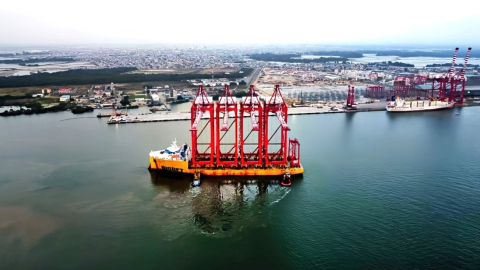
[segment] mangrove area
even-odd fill
[[[135,74],[127,73],[137,70],[136,68],[112,68],[110,69],[88,69],[72,70],[56,73],[41,73],[23,76],[0,77],[0,88],[17,87],[42,86],[59,85],[106,84],[113,82],[118,83],[156,82],[159,81],[177,81],[197,79],[207,79],[212,77],[212,74],[187,73],[185,74]],[[254,70],[251,68],[243,68],[235,72],[229,74],[223,73],[213,73],[214,77],[232,79],[242,78],[249,75]]]
[[[71,110],[72,113],[77,114],[88,112],[93,112],[94,108],[79,106],[74,103],[66,102],[61,102],[55,105],[51,106],[45,107],[38,101],[32,98],[32,95],[28,94],[23,96],[9,96],[11,95],[0,96],[0,106],[18,106],[21,108],[19,110],[15,110],[11,109],[0,112],[0,116],[32,115],[33,114],[42,114],[50,112],[58,112],[62,111]],[[24,107],[28,109],[22,108]]]

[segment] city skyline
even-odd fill
[[[475,3],[450,16],[449,2],[441,1],[434,5],[427,3],[411,1],[405,1],[401,4],[387,6],[384,2],[372,0],[360,2],[350,1],[315,4],[302,0],[287,4],[277,5],[252,1],[244,1],[240,4],[234,5],[214,0],[197,2],[191,1],[178,1],[166,3],[151,3],[141,0],[127,5],[113,2],[84,1],[80,6],[56,1],[47,1],[37,2],[28,0],[21,2],[7,2],[0,5],[0,45],[111,44],[190,44],[207,45],[214,44],[263,45],[267,44],[384,45],[399,45],[473,46],[480,43],[480,36],[476,34],[476,26],[480,24],[480,5]]]

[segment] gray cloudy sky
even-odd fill
[[[144,43],[176,43],[253,44],[280,43],[395,44],[456,45],[463,46],[480,44],[480,1],[423,1],[419,0],[389,1],[366,0],[362,1],[331,1],[299,0],[291,1],[279,0],[273,1],[251,0],[228,1],[210,0],[195,1],[187,0],[150,1],[138,0],[97,1],[11,0],[3,0],[0,6],[0,45],[119,43],[139,44]]]

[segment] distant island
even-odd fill
[[[50,58],[34,58],[28,59],[22,60],[24,59],[16,59],[0,60],[0,64],[16,64],[25,65],[31,63],[51,62],[71,62],[76,61],[72,58],[67,58],[54,57]]]
[[[361,58],[363,57],[363,53],[355,51],[315,51],[311,52],[307,52],[307,54],[318,56],[338,56],[344,58]]]
[[[451,65],[451,63],[445,63],[441,64],[428,64],[426,65],[427,69],[429,67],[450,67]],[[480,66],[480,65],[468,64],[467,63],[467,67],[472,68],[479,68]],[[455,64],[455,67],[463,67],[464,64]]]
[[[348,61],[348,58],[338,57],[329,57],[311,58],[313,59],[305,58],[301,58],[302,54],[282,54],[266,53],[261,54],[253,54],[249,55],[250,58],[255,60],[262,61],[278,62],[295,63],[316,63],[339,62],[343,62]]]
[[[410,57],[437,57],[441,58],[443,57],[452,58],[454,51],[454,47],[450,50],[419,51],[403,50],[356,50],[356,52],[366,54],[374,54],[377,56],[387,56]],[[470,57],[480,57],[480,52],[473,50],[470,53]],[[464,51],[459,51],[458,57],[463,57],[466,51],[464,47]]]
[[[89,111],[93,111],[93,108],[81,108],[76,106],[75,104],[67,102],[61,102],[57,105],[52,106],[48,107],[43,107],[41,103],[33,101],[34,102],[29,102],[25,103],[21,102],[16,103],[15,101],[8,106],[19,106],[29,108],[27,109],[22,108],[18,110],[12,110],[14,109],[7,110],[0,112],[0,116],[11,116],[22,115],[43,114],[49,112],[56,112],[65,111],[69,109],[74,113],[81,113]],[[27,98],[31,98],[31,95],[20,96],[16,96],[12,97],[13,96],[0,96],[0,106],[5,105],[5,101],[10,100],[20,99]]]
[[[24,51],[20,53],[0,53],[0,57],[15,57],[25,55],[29,56],[38,55],[45,55],[51,53],[48,51],[36,51],[34,52]]]
[[[401,62],[383,61],[384,62],[369,63],[366,65],[382,65],[386,66],[403,67],[408,67],[413,68],[414,66],[415,65]]]
[[[364,57],[364,54],[373,54],[376,56],[394,56],[406,58],[413,57],[427,57],[450,58],[453,56],[454,49],[450,50],[440,51],[421,51],[399,50],[365,50],[343,51],[316,51],[301,53],[278,53],[271,53],[251,54],[247,56],[254,60],[272,62],[299,63],[344,63],[352,59],[356,59]],[[396,66],[409,67],[408,64],[393,62],[389,65]],[[312,58],[301,58],[303,55],[324,56],[326,57]],[[470,53],[470,57],[480,57],[480,53],[472,51]],[[463,52],[460,52],[459,57]]]

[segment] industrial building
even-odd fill
[[[70,95],[63,95],[61,96],[60,97],[60,102],[63,102],[71,100],[70,99]]]

